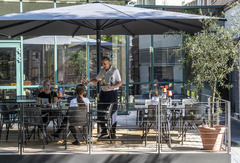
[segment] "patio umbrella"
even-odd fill
[[[23,13],[9,14],[0,16],[0,33],[3,35],[8,35],[12,37],[23,35],[24,36],[28,35],[32,36],[47,35],[69,35],[73,36],[78,35],[97,35],[97,45],[98,73],[101,65],[100,47],[101,39],[101,34],[106,35],[132,35],[155,34],[162,34],[170,30],[177,31],[185,31],[190,33],[199,32],[202,28],[202,23],[198,20],[208,18],[210,18],[205,16],[188,14],[176,12],[148,9],[117,5],[107,4],[99,2],[97,3],[87,4],[55,8],[32,11]]]

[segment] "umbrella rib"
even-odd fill
[[[27,23],[29,23],[35,20],[29,20],[31,21],[27,21],[16,23],[9,25],[1,27],[0,30],[13,27]]]
[[[78,27],[74,32],[72,35],[73,38],[77,32],[81,27],[82,26],[78,26]]]
[[[157,21],[147,19],[147,21],[149,21],[156,24],[169,28],[173,30],[179,31],[179,29],[174,27],[163,24],[164,23],[156,22]]]
[[[102,29],[104,26],[110,19],[108,19],[101,25],[100,29]]]
[[[0,33],[0,36],[2,36],[10,38],[11,36],[6,34]]]
[[[178,23],[184,25],[193,27],[197,28],[202,29],[201,27],[191,24],[177,21],[175,20],[163,19],[166,21],[173,22],[174,23]]]
[[[91,26],[91,29],[97,28],[95,26],[88,21],[87,20],[83,20],[84,24],[85,22],[90,28]]]
[[[117,26],[117,25],[125,24],[132,21],[136,21],[136,20],[126,20],[125,22],[117,22],[117,23],[115,23],[116,21],[112,23],[110,23],[104,27],[103,27],[103,29],[106,29],[106,28],[111,28],[111,27]],[[118,20],[117,20],[118,21]],[[115,23],[115,24],[114,23]]]
[[[133,18],[133,19],[137,19],[136,18],[121,11],[112,7],[107,5],[108,4],[102,3],[101,4],[103,5],[110,8],[123,14]]]
[[[101,29],[109,28],[107,27],[110,26],[116,22],[120,21],[119,20],[118,18],[117,20],[115,20],[109,23],[104,26],[102,24]]]
[[[72,20],[60,20],[71,24],[78,25],[79,27],[79,25],[90,29],[94,29],[96,27],[93,28],[88,25],[89,24],[86,25],[76,21]]]
[[[133,36],[135,35],[128,29],[123,25],[122,26],[123,28]]]
[[[51,23],[55,22],[55,20],[53,21],[47,22],[45,23],[30,29],[24,31],[16,34],[11,37],[15,37],[23,34],[34,30],[42,27]]]

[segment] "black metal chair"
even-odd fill
[[[3,126],[5,123],[7,132],[6,135],[6,140],[8,140],[9,132],[10,128],[16,123],[19,124],[18,121],[19,120],[18,117],[19,111],[17,105],[12,106],[8,105],[9,106],[5,105],[0,105],[0,139],[1,141],[1,137]]]
[[[81,133],[84,140],[88,143],[88,139],[89,123],[88,116],[87,107],[69,107],[67,115],[67,124],[65,130],[65,149],[67,149],[67,139],[71,132],[68,132],[69,126],[77,126],[79,129],[80,133]]]
[[[42,134],[43,140],[42,138],[43,144],[43,150],[45,147],[45,139],[48,144],[47,136],[48,137],[46,126],[47,126],[49,120],[45,123],[43,122],[43,118],[46,117],[48,118],[48,113],[42,115],[41,108],[29,107],[24,107],[23,110],[23,126],[25,129],[23,138],[24,136],[25,138],[25,145],[27,140],[29,141],[31,137],[35,131],[36,127],[38,127],[42,130]],[[29,127],[31,126],[35,127],[32,130],[31,134],[29,134],[28,126]],[[46,135],[44,134],[45,132],[46,134]]]
[[[195,129],[199,134],[199,131],[197,125],[204,123],[205,118],[205,114],[206,110],[205,106],[201,104],[196,104],[196,103],[194,104],[186,104],[185,107],[185,112],[183,116],[182,136],[182,145],[183,143],[183,139],[187,140],[186,139],[186,136],[187,130],[191,127]]]
[[[107,109],[106,111],[102,110],[99,110],[99,112],[105,113],[103,114],[104,116],[104,120],[102,121],[99,120],[96,122],[101,123],[106,123],[109,137],[111,144],[112,142],[112,138],[113,140],[112,134],[113,130],[112,132],[113,118],[112,116],[114,115],[112,114],[114,103],[111,103],[107,108]],[[116,114],[118,113],[116,112],[115,112]],[[98,127],[99,129],[99,126]]]
[[[157,126],[158,120],[157,118],[158,114],[160,117],[160,121],[161,129],[161,136],[169,143],[169,147],[171,147],[171,142],[170,125],[170,118],[171,114],[170,110],[168,110],[166,105],[162,105],[162,109],[159,109],[160,110],[160,114],[159,115],[157,110],[158,109],[158,105],[148,105],[148,111],[143,120],[143,131],[142,138],[145,138],[145,147],[147,143],[147,135],[149,132],[149,131],[153,124],[156,126],[155,130],[156,129],[157,131]]]

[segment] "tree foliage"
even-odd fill
[[[76,73],[77,78],[81,80],[86,78],[86,71],[87,73],[86,69],[87,67],[86,54],[84,52],[80,51],[70,51],[67,53],[69,58],[68,62],[69,60],[69,65],[71,65],[74,69]]]

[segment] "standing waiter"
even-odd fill
[[[97,84],[101,79],[102,83],[101,90],[99,97],[98,112],[98,120],[103,122],[106,113],[102,112],[101,111],[101,110],[106,111],[108,106],[111,104],[109,103],[114,103],[114,105],[112,109],[112,132],[111,138],[116,138],[117,112],[118,93],[117,91],[122,84],[121,79],[121,77],[118,69],[111,66],[109,57],[103,56],[101,62],[103,67],[95,78],[85,84],[88,85]],[[98,137],[100,138],[106,135],[107,135],[107,129],[105,125],[105,123],[99,123],[99,126],[100,124],[102,130],[100,135]]]

